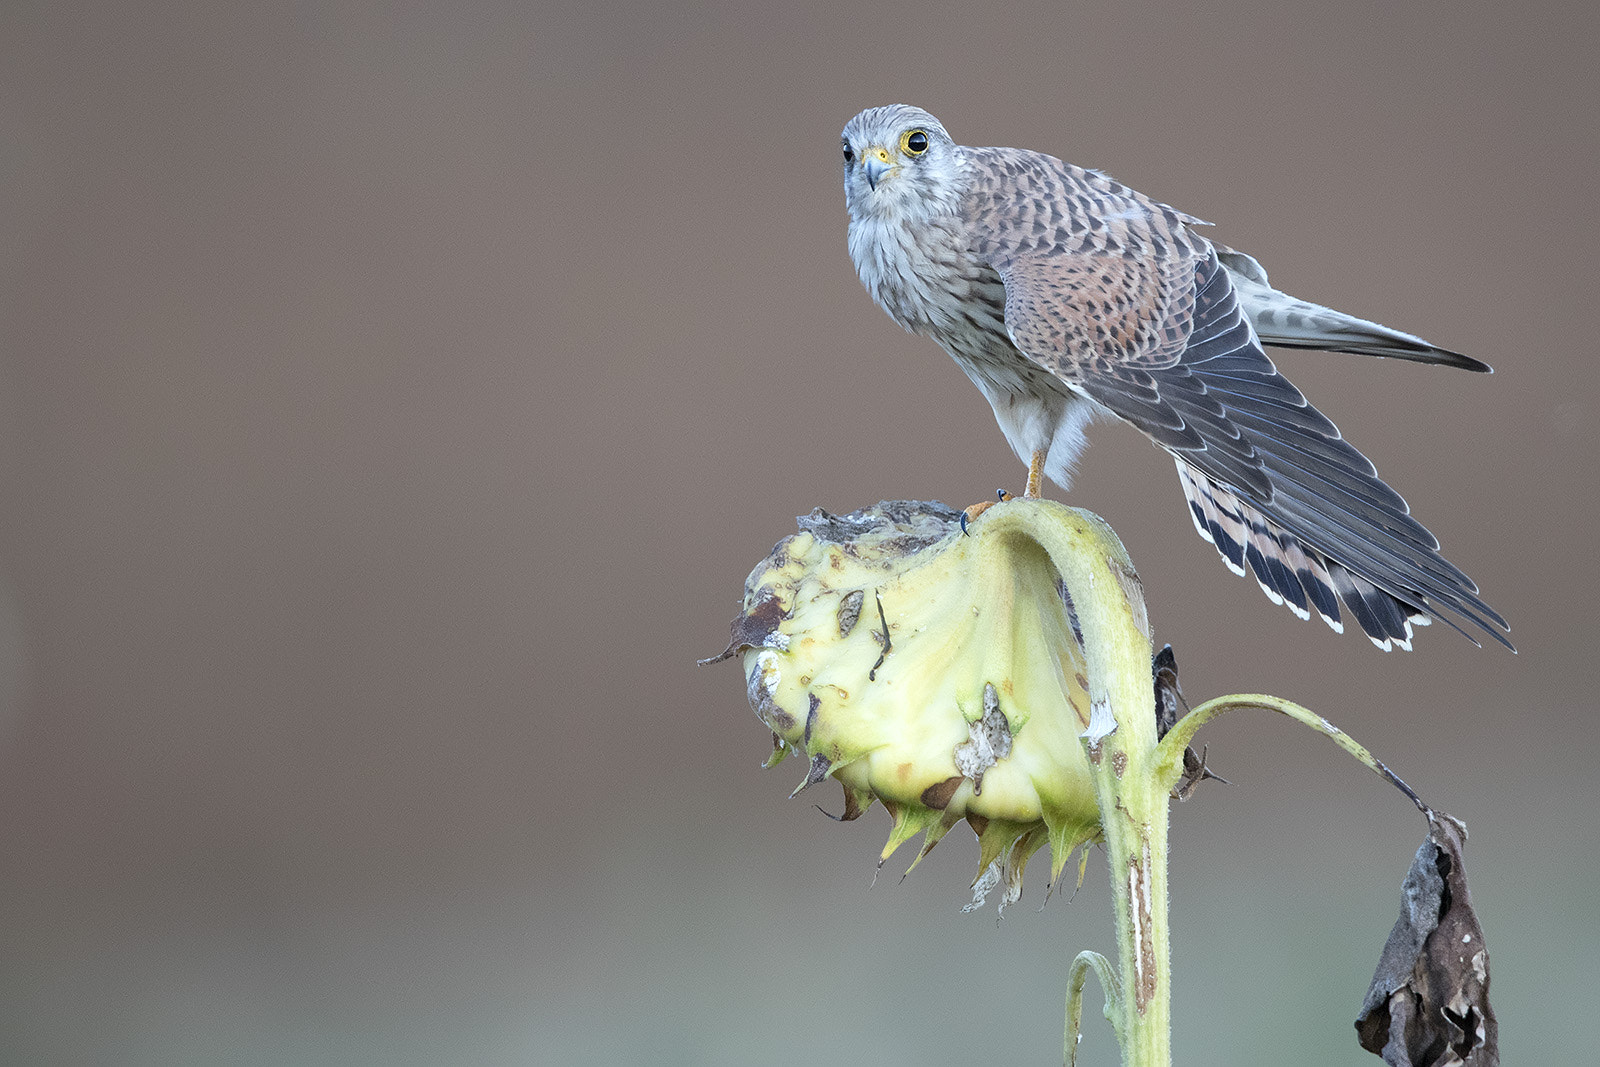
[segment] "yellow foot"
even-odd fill
[[[964,509],[960,522],[961,529],[965,535],[969,523],[976,520],[980,515],[991,507],[998,503],[1013,499],[1013,495],[1003,489],[998,491],[996,499],[983,501]]]
[[[1041,497],[1043,472],[1048,450],[1035,450],[1032,455],[1024,499],[1037,499]],[[997,492],[997,499],[981,502],[964,509],[960,523],[964,534],[969,524],[974,521],[985,511],[996,504],[1013,498],[1012,494],[1002,489]]]

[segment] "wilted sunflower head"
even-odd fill
[[[1017,898],[1026,861],[1047,840],[1053,851],[1052,883],[1072,850],[1099,835],[1099,817],[1081,736],[1092,720],[1083,644],[1070,594],[1031,524],[1086,521],[1082,512],[1041,501],[1017,501],[993,508],[963,536],[957,512],[937,503],[887,502],[840,517],[816,510],[751,573],[728,650],[716,660],[741,655],[752,708],[773,733],[772,767],[793,750],[808,761],[798,792],[831,776],[844,786],[844,821],[856,818],[877,800],[895,820],[879,864],[914,834],[924,833],[919,861],[958,820],[967,819],[981,845],[975,904],[994,884],[1005,883],[1003,906]]]

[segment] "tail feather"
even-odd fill
[[[1478,640],[1437,609],[1445,606],[1510,648],[1510,644],[1494,630],[1494,624],[1504,625],[1501,618],[1468,591],[1470,580],[1454,591],[1420,574],[1422,586],[1433,586],[1434,599],[1422,589],[1384,588],[1331,555],[1307,543],[1233,492],[1180,459],[1178,472],[1196,530],[1216,547],[1229,569],[1242,576],[1252,572],[1266,595],[1304,620],[1314,611],[1334,630],[1343,632],[1340,604],[1375,645],[1386,652],[1395,646],[1410,651],[1413,626],[1429,624],[1436,616],[1477,644]],[[1363,551],[1382,555],[1376,545],[1342,545],[1358,559]]]

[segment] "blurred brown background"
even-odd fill
[[[1279,362],[1376,462],[1513,624],[1521,655],[1474,647],[1438,625],[1390,656],[1273,607],[1193,534],[1170,463],[1129,429],[1101,426],[1070,501],[1106,515],[1127,541],[1192,698],[1262,689],[1300,700],[1341,723],[1473,831],[1468,860],[1489,942],[1507,1063],[1574,1062],[1590,1031],[1568,1008],[1591,990],[1599,942],[1592,613],[1600,404],[1595,355],[1596,12],[1591,4],[686,4],[87,4],[9,2],[0,14],[0,1061],[9,1064],[729,1064],[1049,1062],[1057,1055],[1065,965],[1081,947],[1110,948],[1104,867],[1040,913],[1041,868],[1004,922],[960,912],[977,849],[958,833],[908,880],[869,880],[889,822],[880,811],[842,828],[787,794],[799,771],[759,772],[767,746],[734,666],[694,667],[722,646],[744,574],[803,512],[908,496],[968,503],[1023,478],[980,396],[935,346],[899,332],[859,288],[846,255],[836,133],[860,107],[900,100],[928,106],[960,140],[1051,150],[1209,219],[1292,292],[1391,323],[1496,363],[1492,379],[1338,355],[1284,354]],[[1242,716],[1209,732],[1212,761],[1230,779],[1174,813],[1175,1043],[1185,1064],[1367,1064],[1351,1028],[1423,825],[1402,799],[1308,732]],[[1109,1028],[1090,1010],[1087,1061],[1111,1062]]]

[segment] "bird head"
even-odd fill
[[[847,205],[854,218],[880,218],[892,215],[924,216],[942,210],[953,210],[959,200],[960,151],[937,118],[919,108],[899,104],[866,109],[851,119],[842,132],[842,151]]]

